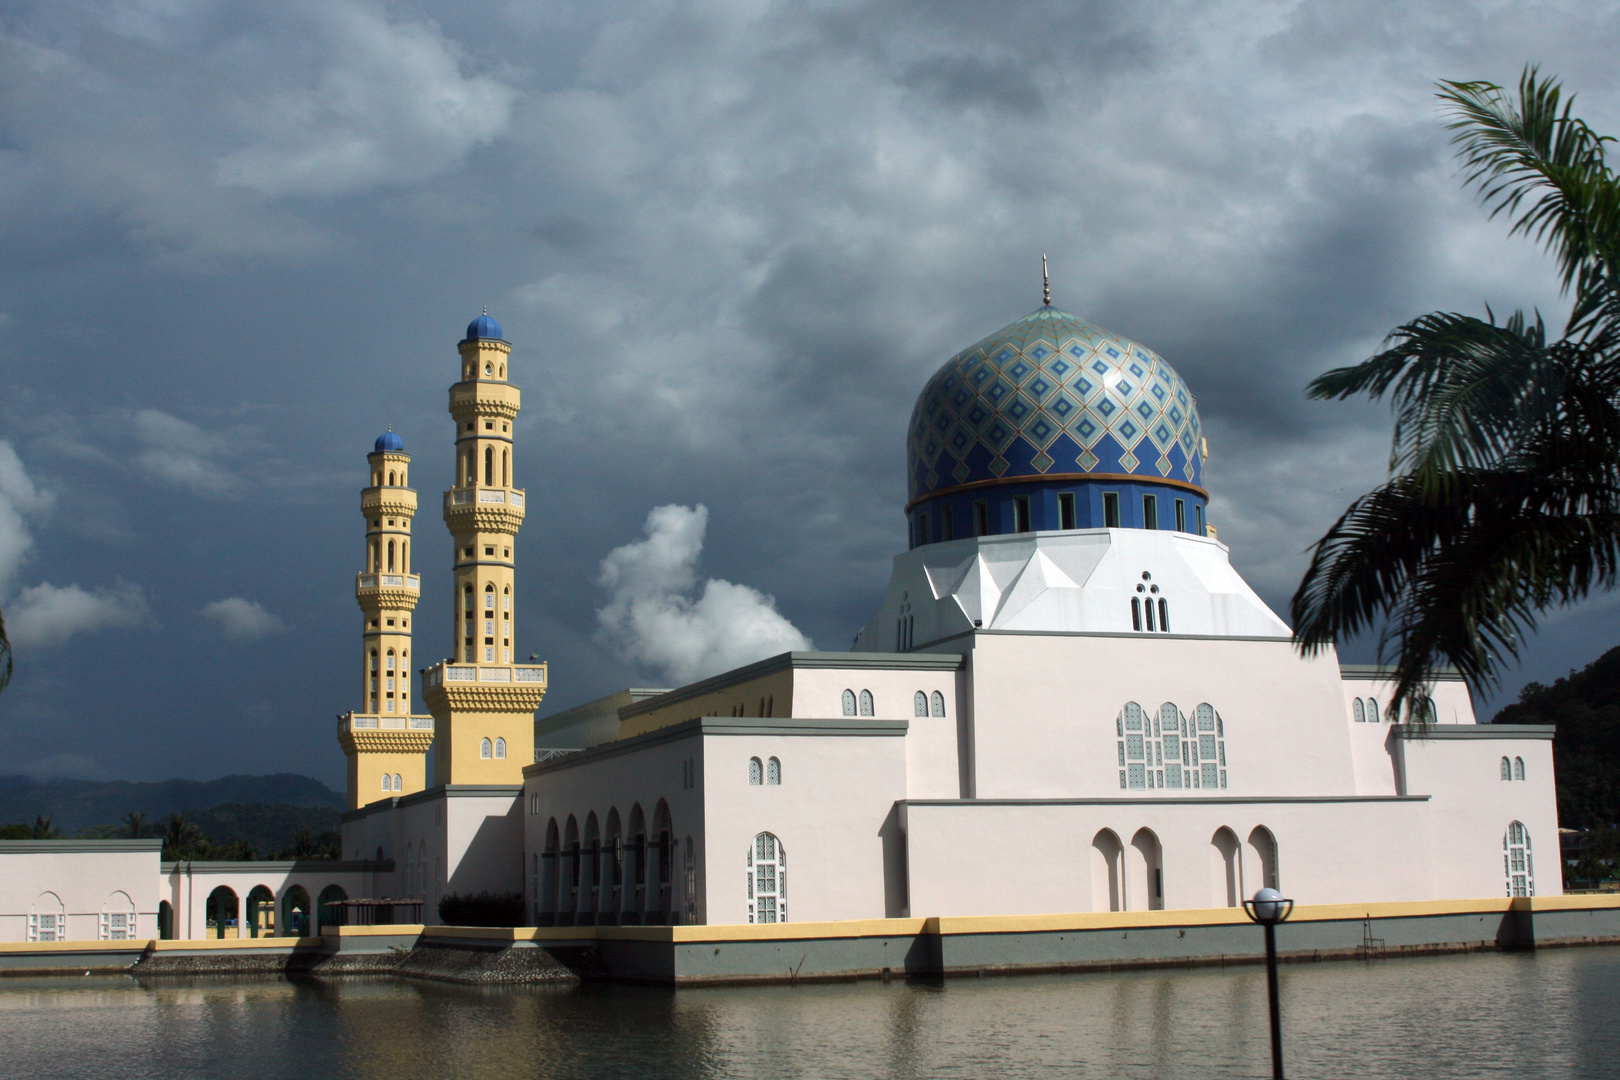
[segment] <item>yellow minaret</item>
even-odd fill
[[[451,387],[449,410],[456,424],[456,468],[454,486],[444,494],[444,519],[454,542],[453,647],[451,659],[424,672],[424,698],[436,721],[435,784],[521,784],[521,769],[533,761],[533,715],[547,687],[547,665],[514,664],[515,538],[525,513],[524,491],[513,486],[513,428],[520,405],[520,390],[506,380],[510,346],[487,311],[470,324],[460,344],[461,380]]]
[[[426,787],[425,756],[434,739],[434,718],[411,713],[411,617],[420,595],[420,576],[410,572],[410,526],[417,507],[416,492],[407,485],[410,459],[399,436],[389,431],[376,440],[374,452],[368,456],[371,483],[361,493],[361,509],[366,519],[366,568],[356,576],[356,597],[364,617],[361,709],[338,718],[338,738],[348,760],[349,807],[354,809],[380,799],[421,791]]]

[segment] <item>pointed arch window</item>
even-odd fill
[[[766,765],[766,785],[781,785],[781,763],[777,757],[773,756],[768,758]]]
[[[1506,877],[1506,889],[1508,897],[1526,897],[1534,895],[1533,866],[1530,838],[1524,824],[1514,820],[1509,826],[1504,837],[1504,865]]]
[[[1355,723],[1365,723],[1366,719],[1364,701],[1358,697],[1353,700],[1353,718]]]
[[[842,714],[845,716],[856,716],[856,693],[851,689],[844,689],[842,696]]]
[[[756,836],[749,850],[747,862],[747,898],[749,923],[783,923],[788,922],[785,895],[785,852],[778,838],[771,833],[763,832]]]
[[[507,756],[507,746],[505,738],[498,738],[495,740],[494,753],[495,759],[504,760]]]
[[[1223,720],[1208,703],[1198,705],[1191,716],[1184,715],[1174,703],[1164,702],[1156,713],[1149,713],[1137,703],[1128,701],[1116,718],[1117,758],[1119,786],[1122,790],[1202,789],[1226,789],[1227,777]]]
[[[395,792],[402,792],[402,778],[401,774],[394,774],[393,779],[392,790]]]
[[[494,486],[494,466],[493,447],[485,447],[484,458],[484,472],[485,476],[484,480],[485,486]]]
[[[748,765],[748,781],[750,786],[762,786],[764,782],[763,764],[758,757],[750,757]]]
[[[874,716],[874,698],[869,690],[864,689],[860,692],[859,705],[860,716]]]
[[[928,699],[926,693],[922,691],[917,691],[914,696],[914,715],[917,717],[927,717],[929,714]]]
[[[490,759],[492,756],[492,745],[491,740],[487,738],[482,738],[480,745],[480,755],[481,759]]]
[[[1525,780],[1525,765],[1522,757],[1515,757],[1513,765],[1514,769],[1514,779],[1520,781]]]
[[[1500,774],[1501,781],[1511,781],[1512,777],[1512,764],[1510,760],[1507,756],[1503,756],[1500,760],[1500,764],[1499,768]]]
[[[943,694],[939,691],[934,691],[931,696],[931,716],[943,718],[946,714],[945,709],[945,702]]]

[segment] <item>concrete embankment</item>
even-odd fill
[[[679,986],[900,977],[943,977],[1253,963],[1263,958],[1262,935],[1238,909],[996,917],[893,919],[739,926],[476,928],[403,926],[345,927],[316,937],[213,941],[81,942],[0,945],[0,975],[123,971],[145,977],[303,973],[320,977],[365,974],[478,984],[607,981]],[[1376,959],[1447,952],[1620,944],[1620,895],[1298,907],[1276,935],[1285,960]]]

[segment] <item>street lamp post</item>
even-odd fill
[[[1282,1053],[1275,927],[1292,913],[1293,901],[1282,897],[1278,890],[1267,887],[1258,891],[1252,900],[1244,901],[1243,906],[1246,913],[1253,921],[1263,926],[1265,934],[1269,999],[1270,1029],[1274,1080],[1284,1080]]]

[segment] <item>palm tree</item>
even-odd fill
[[[164,824],[162,857],[166,860],[173,861],[194,857],[197,849],[204,841],[201,831],[195,824],[189,821],[180,813],[172,813]]]
[[[147,836],[151,829],[151,824],[145,814],[141,812],[132,812],[125,815],[124,820],[124,826],[130,838],[139,839]]]
[[[1396,417],[1388,482],[1354,502],[1315,546],[1311,563],[1291,603],[1296,645],[1309,656],[1339,639],[1381,624],[1380,659],[1392,661],[1396,686],[1388,709],[1392,719],[1423,706],[1434,670],[1449,663],[1480,692],[1491,687],[1544,612],[1614,585],[1620,568],[1620,184],[1604,159],[1606,139],[1573,115],[1558,83],[1529,67],[1521,75],[1516,97],[1488,82],[1444,82],[1438,85],[1468,185],[1477,189],[1491,217],[1507,216],[1513,234],[1536,240],[1558,261],[1563,292],[1574,301],[1561,338],[1550,341],[1542,318],[1517,312],[1503,321],[1442,312],[1425,315],[1392,331],[1383,352],[1355,366],[1329,371],[1310,383],[1309,394],[1318,400],[1389,394]]]
[[[51,819],[41,815],[36,815],[35,821],[29,826],[32,839],[57,839],[61,833],[55,827]]]

